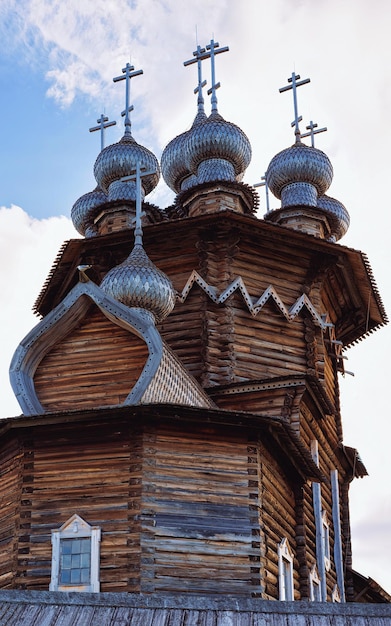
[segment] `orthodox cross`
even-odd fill
[[[286,86],[279,89],[280,94],[281,93],[286,91],[292,89],[293,93],[294,109],[294,121],[292,125],[295,125],[295,130],[296,142],[300,142],[300,136],[299,123],[302,118],[299,118],[298,112],[297,101],[297,87],[309,83],[310,79],[306,79],[300,80],[300,75],[297,75],[293,72],[291,77],[288,80],[289,85]]]
[[[198,107],[198,112],[204,113],[204,100],[202,92],[203,87],[205,87],[207,80],[202,81],[202,76],[201,63],[203,59],[202,55],[206,52],[205,48],[201,48],[201,46],[197,44],[197,50],[193,52],[194,58],[184,62],[185,67],[196,62],[198,67],[198,86],[194,89],[194,93],[199,95],[197,101]]]
[[[265,187],[266,198],[266,202],[267,214],[270,210],[269,197],[269,190],[268,185],[266,179],[266,175],[265,175],[261,177],[261,180],[262,182],[254,184],[253,186],[256,188],[259,187]]]
[[[215,55],[224,52],[229,51],[229,47],[227,46],[219,48],[219,44],[212,39],[209,45],[207,45],[205,49],[209,51],[204,58],[211,58],[211,82],[212,84],[210,89],[208,89],[208,95],[212,95],[211,101],[212,107],[212,112],[217,112],[217,101],[216,90],[220,87],[220,83],[215,83]]]
[[[121,114],[125,116],[125,132],[130,133],[130,129],[131,125],[129,114],[133,109],[133,106],[129,106],[130,92],[130,79],[138,75],[143,74],[143,70],[138,70],[134,71],[134,67],[129,63],[127,63],[125,68],[122,69],[123,75],[113,78],[113,82],[118,82],[122,80],[126,80],[126,90],[125,107],[125,111]]]
[[[134,240],[135,245],[142,245],[142,238],[143,234],[141,222],[142,213],[141,186],[141,181],[142,177],[154,174],[157,170],[151,170],[147,171],[145,167],[138,160],[136,163],[136,169],[134,173],[128,176],[125,176],[120,179],[121,182],[126,182],[134,180],[136,184],[136,210],[135,229],[134,234],[135,242]]]
[[[318,125],[317,123],[313,123],[312,119],[309,124],[306,128],[309,132],[302,134],[301,137],[306,137],[310,136],[311,138],[311,144],[313,148],[314,146],[314,135],[323,132],[327,131],[327,127],[325,127],[318,129]]]
[[[100,117],[100,118],[97,119],[98,126],[93,127],[89,128],[89,132],[92,132],[100,130],[101,132],[101,151],[103,150],[104,146],[104,134],[105,128],[116,125],[116,121],[108,121],[108,117],[106,116],[102,113]]]

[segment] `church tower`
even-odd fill
[[[131,123],[130,84],[141,72],[128,63],[114,82],[125,81],[124,135],[119,142],[104,147],[104,130],[112,124],[102,115],[98,122],[103,144],[94,166],[97,187],[74,202],[71,219],[82,238],[65,242],[35,305],[41,320],[17,347],[10,369],[11,382],[24,414],[0,423],[2,482],[0,588],[32,591],[124,592],[157,598],[170,594],[219,598],[223,600],[353,602],[359,598],[352,566],[348,496],[350,481],[367,473],[357,451],[344,443],[340,411],[338,374],[344,371],[343,351],[388,321],[365,254],[338,243],[349,227],[349,214],[341,202],[326,195],[334,176],[329,157],[315,146],[316,123],[301,134],[297,100],[297,87],[310,82],[293,73],[283,90],[293,91],[295,143],[272,158],[265,176],[267,189],[281,200],[281,207],[259,218],[257,191],[241,181],[251,160],[251,144],[244,132],[217,111],[216,56],[229,50],[212,40],[206,47],[199,46],[185,66],[197,66],[197,113],[191,127],[167,144],[160,159],[134,139]],[[173,205],[163,210],[146,201],[161,175],[176,195]],[[210,113],[205,105],[203,71],[205,64],[211,68]],[[360,596],[364,602],[390,601],[388,594],[368,590]]]

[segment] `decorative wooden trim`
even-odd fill
[[[196,270],[193,270],[188,279],[181,293],[177,293],[177,299],[183,304],[195,283],[209,296],[212,301],[218,304],[222,304],[236,291],[240,292],[247,307],[253,317],[257,316],[269,299],[273,300],[280,311],[289,322],[293,321],[299,314],[304,307],[308,311],[317,326],[324,330],[333,326],[330,322],[326,320],[326,316],[318,313],[306,294],[302,294],[293,304],[289,309],[285,306],[274,287],[270,284],[257,300],[250,295],[243,280],[240,276],[234,279],[226,289],[218,295],[217,288],[207,283]]]
[[[34,374],[39,364],[50,349],[71,331],[87,314],[92,301],[111,322],[138,336],[146,343],[149,355],[139,378],[123,403],[123,407],[146,402],[168,402],[208,407],[215,405],[163,341],[147,311],[127,307],[109,296],[81,272],[81,280],[58,306],[52,311],[22,340],[15,353],[10,366],[10,379],[14,392],[25,415],[44,414],[45,410],[38,398],[34,384]]]

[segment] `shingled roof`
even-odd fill
[[[225,598],[219,597],[176,596],[172,595],[147,596],[122,593],[110,593],[98,594],[50,592],[28,592],[12,590],[14,591],[0,591],[0,626],[7,624],[22,626],[88,626],[92,625],[107,626],[200,626],[336,626],[360,624],[360,626],[391,626],[391,606],[387,604],[350,604],[295,602],[283,602]]]

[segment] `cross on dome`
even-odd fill
[[[219,44],[212,39],[209,45],[206,46],[206,48],[209,52],[208,56],[204,58],[210,57],[211,61],[211,80],[212,84],[210,89],[208,89],[208,95],[212,95],[211,101],[212,107],[212,112],[217,112],[217,101],[216,90],[220,87],[220,83],[215,83],[215,55],[224,52],[229,51],[229,47],[227,46],[219,48]]]
[[[300,137],[299,122],[303,119],[298,115],[297,98],[297,87],[309,83],[310,79],[306,79],[300,80],[300,75],[296,75],[294,71],[291,76],[288,80],[289,85],[286,86],[279,89],[280,94],[281,93],[292,89],[293,94],[294,110],[294,121],[292,125],[295,125],[295,130],[296,142],[300,142]]]
[[[267,213],[271,212],[270,211],[269,194],[269,188],[267,183],[266,174],[260,178],[262,182],[256,183],[252,186],[255,188],[261,187],[265,187],[266,203]]]
[[[197,62],[198,72],[198,84],[194,91],[195,95],[198,93],[197,105],[198,103],[198,112],[203,114],[204,110],[204,100],[202,90],[205,86],[207,82],[206,80],[202,81],[202,72],[201,63],[203,59],[202,55],[206,52],[205,48],[201,48],[201,46],[197,44],[197,50],[193,52],[194,58],[184,62],[185,67],[189,65],[193,64]]]
[[[136,210],[135,229],[134,233],[135,241],[135,245],[142,245],[142,239],[143,233],[141,223],[142,208],[141,189],[141,178],[150,175],[155,174],[155,170],[146,171],[145,166],[141,165],[139,160],[136,164],[136,169],[134,173],[130,175],[120,178],[121,182],[126,182],[134,180],[136,184]]]
[[[111,126],[112,126],[116,125],[116,121],[109,121],[109,118],[102,113],[100,117],[100,118],[97,119],[98,126],[93,127],[89,128],[89,132],[94,132],[100,130],[101,132],[101,150],[103,150],[104,146],[104,139],[105,129]]]
[[[312,147],[315,147],[314,142],[314,135],[323,132],[327,131],[327,127],[325,127],[318,129],[318,124],[313,122],[312,119],[309,124],[306,128],[309,132],[302,134],[301,133],[301,138],[307,137],[311,136],[311,143]]]
[[[123,75],[113,78],[113,82],[117,82],[125,80],[126,84],[125,106],[125,110],[122,114],[125,118],[125,133],[130,133],[131,124],[130,119],[129,112],[133,111],[133,105],[129,105],[130,93],[130,79],[138,75],[143,74],[143,70],[138,70],[134,71],[134,66],[129,63],[127,63],[125,68],[122,69]]]

